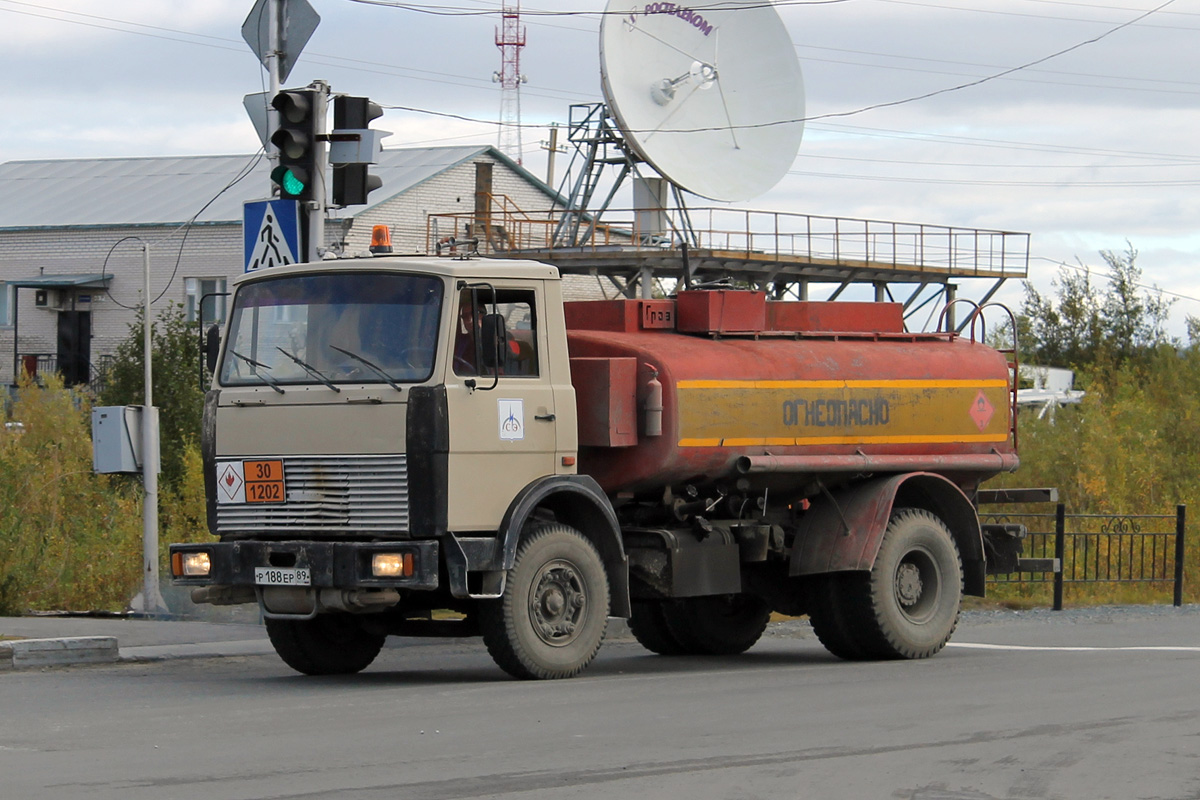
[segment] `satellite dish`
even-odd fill
[[[802,77],[794,46],[776,10],[763,0],[700,0],[688,8],[676,3],[639,3],[632,0],[610,0],[600,26],[602,88],[613,117],[636,153],[670,181],[695,194],[715,200],[732,201],[754,198],[774,187],[794,162],[803,131],[804,101]]]

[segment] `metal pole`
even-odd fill
[[[150,255],[148,243],[143,242],[144,260],[144,317],[143,321],[144,333],[144,402],[142,418],[142,467],[144,490],[143,523],[143,611],[149,615],[168,611],[159,589],[158,552],[158,497],[157,476],[159,464],[157,410],[153,405],[152,390],[152,339],[150,277]]]
[[[19,288],[14,286],[13,297],[12,321],[13,327],[13,370],[14,372],[12,384],[15,387],[19,385],[21,374],[19,354],[18,326],[19,302]]]
[[[554,183],[555,158],[558,147],[558,135],[559,131],[557,123],[551,123],[550,130],[549,148],[546,184],[552,188]]]
[[[1174,590],[1173,604],[1177,607],[1181,606],[1183,602],[1184,565],[1185,545],[1186,505],[1180,503],[1177,507],[1176,528]]]
[[[270,0],[268,7],[268,40],[270,44],[266,57],[266,67],[269,78],[269,95],[266,99],[267,131],[274,131],[278,126],[278,112],[271,102],[281,89],[281,78],[280,73],[282,65],[280,55],[283,48],[282,35],[283,27],[282,22],[283,0]],[[278,163],[278,153],[269,140],[264,144],[272,170]],[[271,187],[273,192],[275,186],[272,182]]]
[[[320,260],[325,250],[325,233],[326,199],[328,195],[326,180],[328,169],[328,152],[325,143],[316,143],[316,157],[314,162],[316,195],[308,212],[309,218],[309,231],[308,252],[305,257],[307,261],[314,262]],[[318,80],[312,82],[312,87],[318,90],[316,106],[314,115],[321,133],[325,133],[329,92],[329,84],[324,81]]]
[[[1059,567],[1054,576],[1054,589],[1053,610],[1059,611],[1063,610],[1063,604],[1065,536],[1065,504],[1059,503],[1056,507],[1055,538],[1055,556]]]

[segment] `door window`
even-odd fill
[[[537,377],[539,373],[535,294],[533,290],[496,289],[494,299],[491,287],[462,289],[459,295],[453,363],[454,373],[460,376],[493,375],[493,369],[485,367],[480,373],[479,365],[482,360],[482,317],[488,314],[497,314],[504,320],[505,340],[502,344],[499,374],[503,377]]]

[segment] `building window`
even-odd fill
[[[225,278],[185,278],[185,298],[186,318],[188,322],[200,322],[202,326],[224,323],[226,313],[226,297],[222,296],[211,297],[203,302],[203,318],[200,317],[200,303],[205,296],[211,294],[222,294],[227,291]]]
[[[13,323],[14,289],[10,284],[0,284],[0,326],[11,326]]]

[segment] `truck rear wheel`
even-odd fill
[[[550,679],[571,677],[582,671],[594,658],[603,640],[609,611],[609,586],[603,563],[594,545],[575,529],[560,523],[537,527],[524,538],[519,547],[501,599],[481,603],[479,617],[485,643],[497,665],[514,677],[525,679]]]
[[[667,628],[679,643],[684,653],[703,655],[733,655],[743,653],[756,643],[765,630],[770,618],[770,607],[756,595],[742,593],[685,598],[663,604],[662,611]]]
[[[353,674],[365,669],[379,653],[386,638],[385,634],[372,633],[364,629],[359,619],[350,614],[321,614],[309,620],[266,619],[265,624],[269,638],[274,648],[283,661],[298,672],[310,675]]]
[[[893,512],[871,571],[819,577],[812,612],[813,627],[827,650],[843,658],[914,659],[930,657],[944,648],[957,625],[962,597],[963,578],[960,554],[945,523],[929,511],[907,508]]]
[[[632,612],[629,622],[630,631],[641,645],[655,654],[670,656],[681,655],[687,652],[669,628],[664,615],[664,603],[670,601],[635,601],[632,605]]]
[[[868,652],[877,657],[917,659],[934,655],[946,645],[957,625],[963,592],[963,574],[960,555],[951,533],[943,521],[927,510],[907,508],[893,513],[869,577],[869,624],[865,629],[863,641]]]
[[[854,621],[849,618],[846,607],[848,592],[860,591],[857,586],[847,584],[861,584],[860,575],[849,573],[832,573],[811,578],[808,601],[810,622],[818,639],[829,652],[842,659],[851,660],[864,659],[866,655],[860,642]]]

